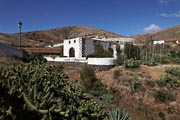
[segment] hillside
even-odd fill
[[[81,37],[95,37],[97,36],[101,38],[107,37],[105,38],[125,37],[114,33],[99,29],[87,27],[85,26],[69,26],[67,27],[59,28],[47,30],[35,31],[30,32],[26,32],[22,34],[22,45],[27,46],[44,46],[58,43],[62,43],[64,39],[70,38]],[[145,34],[141,34],[133,36],[131,37],[135,38],[136,42],[139,43],[144,43],[149,40],[163,40],[167,41],[172,40],[180,40],[180,25],[172,27],[168,29],[167,29],[157,32]],[[19,44],[19,35],[17,34],[8,34],[0,33],[0,42],[3,42],[11,44],[18,46]]]
[[[105,71],[102,71],[96,72],[96,76],[103,84],[107,86],[108,89],[113,91],[116,92],[112,95],[114,96],[112,101],[107,105],[110,106],[114,106],[118,107],[123,108],[130,114],[133,120],[179,120],[180,118],[180,110],[179,112],[180,106],[180,92],[179,94],[180,87],[176,87],[173,83],[169,83],[165,85],[164,83],[160,82],[167,74],[166,70],[168,69],[166,68],[176,67],[180,67],[179,65],[176,65],[168,64],[166,65],[162,65],[150,67],[151,66],[142,65],[138,68],[132,69],[128,69],[122,66],[117,66]],[[80,76],[79,72],[81,67],[77,66],[73,66],[73,68],[72,65],[68,67],[66,66],[64,71],[68,76],[70,80],[78,80]],[[158,99],[154,96],[158,93]],[[167,99],[167,98],[169,94],[170,98]],[[165,119],[162,118],[165,117]]]
[[[145,41],[152,40],[163,40],[167,41],[176,40],[180,40],[180,25],[179,25],[172,27],[161,31],[152,33],[144,34],[136,35],[131,37],[135,38],[138,43],[147,42]]]
[[[70,38],[81,37],[95,37],[97,36],[101,38],[107,37],[108,38],[123,37],[120,35],[118,35],[114,33],[99,29],[87,27],[85,26],[71,26],[67,27],[59,28],[54,29],[38,31],[28,32],[22,34],[22,45],[27,46],[42,46],[59,43],[62,43],[64,39]],[[19,35],[17,34],[11,34],[13,35],[5,34],[0,34],[0,42],[4,42],[11,43],[15,45],[18,45],[19,39]]]

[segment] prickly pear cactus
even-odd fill
[[[0,96],[0,104],[5,103],[6,99],[10,100],[11,102],[3,107],[5,108],[0,108],[0,118],[10,117],[12,119],[21,119],[22,116],[33,120],[32,116],[35,116],[36,119],[49,120],[57,119],[66,120],[94,120],[96,119],[101,120],[108,119],[108,115],[103,111],[103,106],[92,100],[88,94],[86,94],[83,90],[76,82],[72,83],[67,83],[67,77],[63,74],[61,66],[55,66],[44,64],[42,65],[38,63],[28,63],[30,64],[13,65],[9,67],[0,69],[0,89],[5,89],[7,90],[6,94]],[[24,113],[23,115],[20,113]]]

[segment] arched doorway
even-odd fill
[[[69,50],[69,57],[75,57],[75,50],[72,46]]]

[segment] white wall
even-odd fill
[[[87,63],[87,59],[85,58],[74,58],[60,57],[53,57],[55,58],[48,56],[44,56],[45,59],[47,59],[47,61],[54,62],[80,62]]]
[[[161,40],[157,41],[153,41],[153,44],[164,44],[165,43],[164,40]]]
[[[75,50],[75,57],[78,58],[82,57],[82,51],[80,50],[81,42],[82,38],[73,38],[75,39],[70,39],[64,40],[63,53],[63,55],[69,57],[69,51],[72,46]]]
[[[112,40],[107,39],[107,40],[110,40],[108,41],[107,42],[105,38],[104,40],[93,39],[91,38],[85,38],[83,41],[85,42],[82,42],[82,38],[80,37],[81,38],[77,38],[64,40],[63,53],[63,55],[69,57],[69,51],[72,46],[75,50],[75,56],[76,58],[80,58],[84,56],[84,57],[94,53],[95,51],[95,49],[94,42],[98,42],[102,45],[105,50],[107,50],[110,48],[108,47],[114,48],[114,47],[112,44],[110,47],[110,43],[113,44],[114,44]],[[117,55],[115,54],[117,54],[115,49],[113,49],[114,51],[114,55],[112,56],[117,57]],[[131,40],[127,39],[129,40],[123,40],[123,42],[131,42]],[[123,49],[123,45],[125,44],[121,44],[121,47],[119,48]],[[83,45],[81,44],[84,43]],[[74,42],[75,41],[77,42]]]
[[[116,59],[114,58],[88,58],[87,62],[89,63],[87,64],[94,65],[115,65],[116,63]]]
[[[44,56],[45,59],[47,59],[47,61],[56,62],[77,62],[86,63],[90,65],[115,65],[116,63],[116,59],[114,58],[90,58],[86,59],[85,57],[81,58],[74,58],[60,57],[55,57],[55,58],[47,56]]]

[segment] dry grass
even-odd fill
[[[143,65],[141,65],[140,68],[134,69],[124,69],[126,68],[120,66],[116,67],[113,68],[108,71],[103,71],[96,74],[99,79],[110,88],[113,88],[118,90],[114,98],[113,104],[116,106],[123,107],[130,113],[133,119],[134,120],[161,120],[161,119],[158,115],[158,113],[162,111],[165,114],[166,120],[179,119],[180,110],[180,93],[178,92],[180,88],[174,89],[167,86],[163,87],[159,87],[156,82],[156,81],[160,79],[161,76],[165,74],[165,70],[167,67],[178,66],[176,65],[162,65],[158,66],[150,67]],[[154,95],[154,93],[158,90],[167,90],[174,94],[176,97],[176,101],[164,103],[159,103],[155,100]],[[141,85],[141,89],[138,91],[132,91],[132,86],[133,86],[135,81],[136,81]],[[120,75],[118,79],[113,79],[114,70],[115,71],[116,71],[119,70],[121,74]]]
[[[123,37],[121,36],[107,31],[94,28],[87,27],[83,26],[71,26],[67,27],[60,28],[48,30],[37,31],[22,33],[22,45],[25,46],[35,47],[36,46],[44,46],[58,43],[62,43],[64,39],[70,38],[81,37],[94,37],[98,36],[102,38],[106,37],[110,38],[119,37]],[[4,42],[9,43],[16,45],[20,44],[19,43],[19,35],[17,34],[11,34],[13,35],[5,34],[0,34],[0,42]]]

